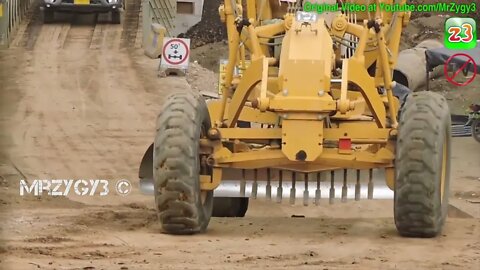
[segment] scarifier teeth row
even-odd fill
[[[316,187],[314,199],[314,204],[318,206],[322,198],[321,185],[322,180],[326,172],[316,172]],[[293,205],[296,203],[297,188],[296,187],[297,177],[298,173],[294,171],[291,171],[291,185],[289,199],[289,203]],[[279,169],[278,174],[278,186],[276,190],[276,202],[281,203],[283,199],[283,191],[284,171]],[[309,184],[311,179],[309,179],[311,173],[304,173],[304,178],[303,205],[308,206],[310,201]],[[343,169],[343,182],[341,188],[341,202],[347,202],[348,194],[348,169]],[[334,204],[336,192],[335,187],[335,172],[333,169],[330,174],[329,204]],[[360,186],[361,171],[357,169],[356,172],[356,181],[354,187],[354,200],[359,201],[361,197],[361,184]],[[271,169],[266,170],[267,175],[266,188],[265,193],[267,200],[272,200],[272,176]],[[253,169],[254,177],[252,185],[250,197],[256,200],[258,193],[258,169]],[[373,191],[374,187],[373,180],[373,169],[369,169],[369,174],[367,194],[368,199],[373,199]],[[245,198],[246,192],[246,170],[242,169],[242,179],[240,182],[240,195]]]

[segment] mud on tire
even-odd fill
[[[396,174],[394,193],[394,216],[397,229],[400,235],[411,237],[434,237],[440,233],[446,218],[448,207],[448,198],[450,171],[450,147],[451,129],[449,108],[444,97],[432,92],[416,92],[409,95],[402,109],[399,126],[395,160]]]
[[[168,97],[157,119],[156,137],[154,143],[153,163],[154,167],[153,175],[155,184],[155,198],[158,215],[164,231],[170,234],[191,234],[205,231],[211,217],[213,202],[213,191],[203,192],[203,197],[200,188],[200,171],[199,140],[202,133],[207,132],[211,125],[207,106],[202,96],[194,93],[177,93]]]

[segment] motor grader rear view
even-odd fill
[[[252,0],[227,0],[219,8],[220,17],[227,27],[229,53],[224,78],[222,78],[220,99],[207,100],[199,94],[191,92],[175,93],[167,98],[157,119],[155,140],[145,155],[140,168],[140,179],[153,182],[156,206],[163,231],[172,234],[191,234],[205,231],[212,215],[241,216],[245,213],[249,197],[258,197],[260,182],[265,183],[265,197],[282,201],[285,183],[289,182],[290,203],[295,203],[297,187],[302,186],[304,205],[312,200],[318,205],[326,192],[332,203],[338,191],[335,187],[335,172],[345,171],[341,193],[342,202],[350,195],[347,186],[347,170],[356,170],[357,176],[352,197],[358,200],[365,193],[370,200],[374,195],[372,170],[384,170],[386,184],[394,192],[394,217],[397,230],[401,235],[413,237],[434,237],[441,231],[447,214],[450,167],[450,114],[445,98],[432,92],[410,92],[391,78],[397,59],[402,28],[408,24],[410,14],[406,12],[384,12],[380,10],[351,13],[347,10],[319,14],[305,11],[302,1]],[[214,190],[222,183],[237,180],[239,193],[228,198],[214,198]],[[401,5],[406,1],[378,0],[358,0],[352,4]],[[368,171],[367,189],[362,189],[360,169]],[[320,187],[329,184],[328,193]],[[338,1],[340,9],[343,3]]]

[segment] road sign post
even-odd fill
[[[159,70],[161,75],[167,76],[172,74],[177,75],[184,75],[188,69],[190,53],[190,39],[172,38],[164,38],[162,53]]]
[[[447,80],[452,84],[458,86],[465,86],[471,83],[474,79],[477,73],[477,68],[476,64],[474,60],[470,55],[463,53],[457,53],[448,58],[444,65],[444,74]],[[472,69],[473,75],[467,80],[463,82],[458,80],[458,74],[463,73],[466,77],[468,74],[471,68]],[[455,60],[457,59],[461,59],[463,58],[467,61],[460,61],[464,64],[459,65]],[[450,77],[449,71],[451,66],[453,66],[452,74]]]

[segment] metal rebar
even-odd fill
[[[303,202],[304,206],[308,206],[309,197],[308,184],[308,173],[305,173],[305,180],[304,178],[305,183],[305,187],[303,195]]]
[[[295,181],[296,183],[296,172],[292,172],[292,186],[290,190],[290,204],[295,204],[296,194]]]
[[[369,169],[369,174],[368,191],[368,199],[373,199],[373,192],[374,188],[373,179],[373,169]]]
[[[329,203],[332,204],[334,203],[335,193],[334,181],[335,177],[335,173],[332,169],[331,174],[331,184],[329,198]]]
[[[315,205],[320,205],[321,193],[320,183],[321,179],[321,172],[317,172],[317,183],[315,195]]]
[[[277,189],[277,203],[281,203],[282,202],[283,190],[282,183],[283,185],[283,170],[279,170],[279,185]]]
[[[241,197],[245,197],[246,191],[246,170],[244,169],[242,169],[242,179],[240,185],[240,193]]]
[[[355,189],[355,200],[358,201],[360,200],[360,170],[357,169],[357,173]]]
[[[343,185],[342,188],[341,200],[343,203],[347,202],[347,190],[348,190],[347,186],[347,182],[348,170],[346,169],[344,169]]]
[[[267,168],[267,179],[266,192],[266,196],[268,200],[271,200],[271,169],[269,168]]]
[[[252,190],[251,197],[255,199],[257,198],[257,193],[258,185],[257,180],[258,182],[258,170],[256,169],[254,169],[254,181],[252,185]]]

